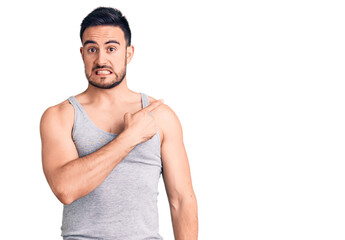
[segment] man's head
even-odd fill
[[[109,89],[119,85],[126,76],[126,67],[132,58],[135,49],[131,45],[131,34],[127,20],[118,10],[111,8],[97,8],[84,19],[81,25],[80,35],[82,42],[81,52],[85,67],[85,74],[90,84],[98,88]]]
[[[100,7],[96,9],[95,9],[84,18],[81,24],[80,35],[81,40],[83,43],[83,34],[86,29],[86,28],[94,26],[111,26],[120,27],[124,33],[127,45],[127,47],[131,45],[131,32],[127,19],[122,14],[119,10],[112,8]]]

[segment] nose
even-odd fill
[[[107,60],[106,53],[102,51],[99,51],[96,59],[96,64],[100,65],[101,66],[106,64],[107,62]]]

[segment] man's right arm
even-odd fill
[[[88,194],[101,184],[110,173],[128,154],[137,144],[144,142],[153,137],[157,130],[153,117],[148,113],[160,105],[162,101],[157,101],[134,114],[127,113],[124,117],[125,129],[116,138],[100,149],[86,156],[79,158],[77,151],[71,136],[71,132],[73,125],[74,111],[71,105],[67,103],[50,108],[43,114],[40,127],[42,143],[42,159],[43,169],[49,185],[54,193],[61,202],[66,205]]]

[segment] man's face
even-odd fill
[[[109,89],[114,87],[121,83],[121,81],[126,77],[126,67],[131,59],[133,52],[133,47],[127,47],[123,31],[119,27],[109,26],[94,26],[86,28],[83,34],[83,47],[80,48],[85,67],[85,74],[90,84],[96,87],[104,89]]]

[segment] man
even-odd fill
[[[183,142],[181,125],[176,115],[167,105],[144,94],[131,91],[127,86],[126,67],[133,57],[134,49],[131,43],[131,32],[127,21],[120,11],[112,8],[97,8],[82,21],[80,36],[83,44],[80,50],[85,67],[85,73],[89,83],[88,88],[82,93],[46,110],[41,119],[42,157],[44,173],[53,192],[64,205],[62,235],[65,240],[78,239],[119,239],[123,240],[140,239],[162,239],[158,232],[158,222],[157,199],[159,178],[162,173],[169,201],[175,239],[197,239],[198,224],[196,199],[192,186],[188,161]]]

